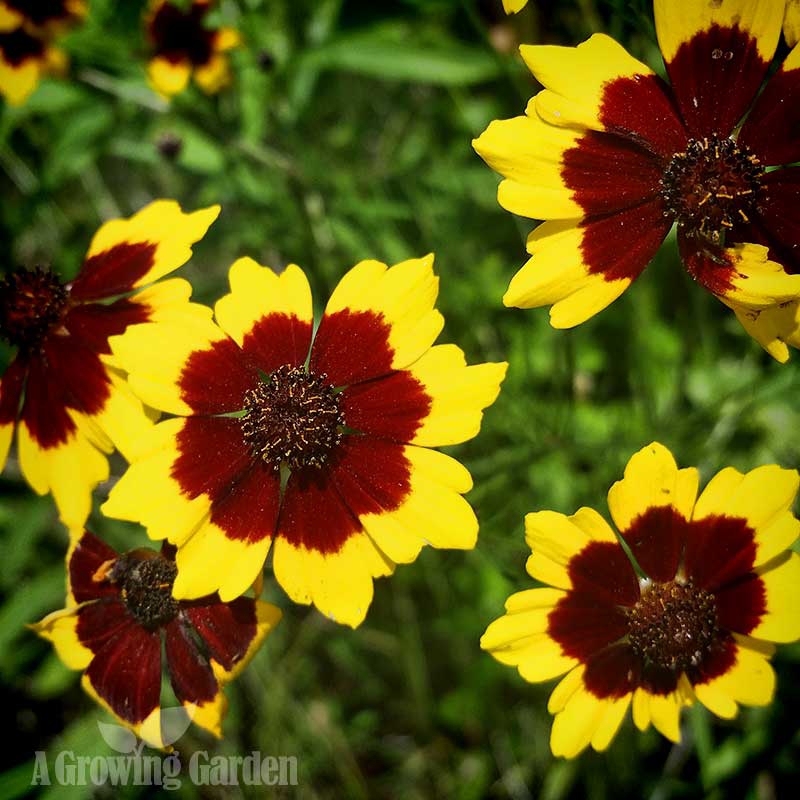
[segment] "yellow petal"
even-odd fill
[[[141,454],[142,449],[150,434],[153,424],[145,412],[141,403],[124,380],[116,373],[109,369],[110,393],[102,410],[92,418],[126,459],[131,461]]]
[[[176,556],[178,572],[173,588],[173,595],[178,599],[196,599],[218,591],[221,601],[228,602],[243,594],[251,586],[262,569],[271,544],[271,532],[260,532],[263,537],[254,541],[229,538],[219,526],[207,520],[179,547]]]
[[[765,465],[749,472],[745,475],[730,467],[724,469],[714,476],[698,499],[693,518],[697,520],[719,515],[744,519],[755,532],[756,553],[755,566],[764,563],[789,547],[800,533],[800,522],[790,513],[800,485],[800,476],[796,470],[783,469],[775,465]]]
[[[731,305],[738,319],[748,334],[752,337],[775,359],[781,363],[786,363],[790,357],[789,346],[800,347],[800,303],[794,301],[766,308],[756,309]]]
[[[654,442],[632,456],[625,469],[624,478],[613,485],[609,491],[608,498],[609,510],[618,529],[624,533],[635,519],[650,508],[671,506],[686,519],[690,519],[694,505],[700,476],[695,468],[679,469],[672,454],[661,444]]]
[[[432,402],[431,408],[412,440],[415,444],[433,447],[461,443],[474,437],[479,433],[484,410],[496,400],[508,367],[507,363],[489,363],[467,366],[463,352],[456,345],[439,345],[430,349],[410,367],[409,371],[413,377],[419,381]]]
[[[735,310],[753,310],[768,309],[783,303],[796,302],[800,294],[800,275],[789,274],[778,262],[768,260],[768,249],[760,245],[745,243],[726,249],[725,254],[734,270],[729,278],[730,287],[719,298]]]
[[[468,471],[459,462],[442,452],[407,445],[403,451],[411,467],[410,492],[398,508],[378,514],[360,514],[359,519],[370,538],[385,555],[395,563],[409,563],[415,559],[423,545],[449,549],[470,549],[475,546],[478,534],[478,521],[470,505],[461,495],[471,489],[472,481]]]
[[[192,353],[209,348],[212,344],[226,339],[226,334],[202,313],[184,315],[183,319],[141,324],[130,327],[122,335],[110,337],[109,342],[117,362],[129,373],[128,379],[133,392],[151,407],[179,415],[190,415],[193,409],[185,402],[180,385],[180,380],[187,362]],[[193,309],[196,304],[185,304]]]
[[[603,517],[593,509],[586,507],[581,507],[577,512],[569,517],[570,522],[578,528],[592,540],[596,541],[617,542],[617,538],[609,525]]]
[[[562,711],[565,707],[567,703],[576,692],[583,687],[583,677],[585,669],[584,665],[579,665],[566,674],[556,686],[550,696],[547,708],[548,712],[552,714],[556,714]]]
[[[212,699],[198,704],[187,702],[182,703],[190,719],[196,724],[217,738],[222,738],[222,722],[228,710],[228,703],[224,693],[219,688]]]
[[[0,58],[0,93],[10,105],[20,105],[24,103],[37,86],[42,74],[42,63],[39,59],[31,58],[25,59],[20,65],[15,66]]]
[[[538,682],[556,677],[576,666],[577,660],[564,654],[561,647],[547,632],[549,614],[566,593],[551,589],[534,589],[512,595],[508,600],[506,606],[509,613],[490,624],[481,639],[480,645],[502,663],[518,667],[519,674],[528,682]]]
[[[757,571],[766,590],[766,610],[759,624],[749,633],[752,637],[773,642],[792,642],[800,639],[800,557],[796,553],[786,552],[781,556],[769,562]]]
[[[184,213],[176,202],[171,200],[155,200],[129,218],[111,220],[102,225],[93,238],[87,254],[87,259],[97,256],[118,245],[142,243],[156,244],[152,265],[148,271],[134,280],[130,288],[143,287],[183,265],[192,257],[192,245],[200,241],[219,214],[221,208],[217,205],[189,213]]]
[[[567,219],[583,216],[583,209],[573,198],[573,190],[566,185],[562,177],[564,153],[575,147],[583,134],[579,131],[551,125],[543,121],[534,111],[531,115],[493,121],[480,137],[473,141],[473,147],[489,166],[505,178],[498,190],[498,201],[502,207],[513,213],[534,219]]]
[[[605,751],[611,743],[621,724],[631,703],[632,694],[628,694],[621,698],[608,701],[603,715],[591,739],[591,747],[598,752]]]
[[[78,609],[74,607],[53,612],[37,623],[30,626],[38,635],[52,643],[59,658],[69,669],[82,670],[87,668],[95,655],[82,644],[77,634],[78,616]]]
[[[640,730],[645,730],[651,722],[658,731],[672,742],[680,742],[680,712],[683,707],[692,705],[694,701],[694,692],[685,675],[680,676],[676,690],[666,695],[651,694],[641,687],[635,691],[633,701],[633,714],[634,722]]]
[[[743,0],[727,0],[720,2],[686,3],[682,5],[677,14],[675,4],[667,0],[654,0],[654,12],[659,45],[665,61],[671,62],[679,48],[697,34],[716,26],[724,28],[736,27],[754,38],[759,53],[765,62],[770,62],[776,49],[783,17],[783,2]]]
[[[784,37],[789,47],[795,47],[800,39],[800,0],[787,0],[784,19],[783,28]]]
[[[512,279],[503,298],[505,306],[523,308],[532,308],[551,305],[550,320],[554,328],[571,328],[584,322],[616,300],[632,282],[629,278],[607,280],[601,272],[594,271],[591,265],[587,264],[583,245],[587,230],[579,225],[579,220],[559,220],[540,224],[529,237],[529,250],[533,255]],[[649,255],[642,267],[650,260]]]
[[[14,422],[0,424],[0,472],[4,469],[7,459],[16,423]]]
[[[725,673],[706,683],[695,685],[694,689],[697,699],[718,716],[729,719],[734,717],[738,711],[737,703],[754,706],[768,705],[774,697],[775,685],[775,674],[767,659],[760,653],[737,641],[736,648],[735,662]]]
[[[569,699],[562,710],[555,717],[551,731],[550,744],[553,755],[572,759],[583,750],[596,738],[600,749],[607,746],[617,729],[627,708],[629,698],[611,699],[599,699],[581,686]]]
[[[600,515],[588,508],[582,508],[574,515],[569,517],[558,512],[548,511],[529,513],[525,519],[526,541],[533,554],[527,561],[526,569],[532,577],[560,588],[569,589],[572,585],[566,569],[572,558],[577,555],[591,540],[613,542],[617,541],[613,533]]]
[[[165,746],[161,736],[161,710],[159,706],[141,723],[133,724],[118,716],[104,699],[96,692],[89,679],[88,675],[84,674],[81,680],[81,684],[85,692],[99,705],[112,715],[117,722],[130,730],[151,747],[163,750]]]
[[[402,369],[416,361],[431,345],[441,331],[445,320],[434,307],[438,292],[438,277],[433,274],[433,254],[421,258],[405,261],[390,267],[376,261],[363,261],[346,273],[332,293],[325,312],[326,316],[347,309],[351,311],[371,311],[381,315],[390,326],[389,344],[393,351],[392,369]]]
[[[151,86],[157,93],[168,98],[184,90],[188,84],[192,72],[191,65],[188,61],[184,60],[173,62],[161,56],[157,56],[150,61],[147,68],[148,79]]]
[[[66,442],[55,447],[45,449],[38,444],[31,434],[27,424],[23,420],[18,426],[18,451],[21,471],[31,486],[40,496],[52,491],[61,519],[67,527],[82,527],[90,513],[92,492],[97,484],[108,479],[109,469],[107,457],[99,451],[85,432],[90,423],[73,411],[70,415],[75,422],[82,420],[77,430],[70,434]]]
[[[194,80],[206,94],[214,94],[229,84],[231,79],[228,57],[217,53],[212,55],[208,62],[202,66],[198,66],[194,71]]]
[[[141,458],[131,465],[112,489],[107,500],[101,507],[102,513],[112,518],[142,523],[152,539],[168,539],[178,545],[182,544],[208,516],[210,509],[210,501],[204,493],[192,499],[185,495],[172,476],[173,465],[178,456],[176,437],[185,424],[181,419],[170,419],[155,425],[143,446]]]
[[[238,31],[229,27],[222,27],[215,32],[214,43],[214,49],[218,52],[223,52],[234,48],[242,44],[242,38]]]
[[[566,592],[544,588],[525,591],[511,596],[508,600],[506,606],[509,613],[491,623],[481,638],[481,648],[490,651],[502,648],[546,631],[548,626],[548,616],[558,602],[566,596]]]
[[[536,96],[536,110],[547,123],[563,126],[581,126],[597,130],[606,129],[600,118],[604,90],[607,83],[618,78],[639,78],[654,75],[651,69],[631,56],[620,44],[604,34],[596,34],[575,48],[549,45],[521,46],[520,52],[531,72],[546,89]]]
[[[294,602],[305,604],[313,603],[321,613],[338,623],[358,627],[364,619],[373,598],[373,577],[390,574],[392,569],[365,534],[360,532],[350,536],[337,553],[324,554],[291,544],[285,538],[278,536],[274,546],[273,569],[278,582]]]
[[[0,32],[10,32],[21,26],[24,20],[23,15],[8,5],[4,2],[0,1]]]
[[[237,260],[229,270],[230,293],[221,298],[215,305],[214,311],[217,322],[222,329],[241,347],[247,334],[251,332],[258,321],[272,314],[283,314],[309,323],[313,321],[313,311],[311,291],[307,278],[297,265],[289,265],[279,275],[268,267],[260,265],[252,259],[245,257]]]

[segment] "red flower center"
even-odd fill
[[[702,235],[716,245],[720,244],[722,233],[737,224],[749,222],[749,214],[756,207],[763,171],[758,159],[731,139],[712,136],[700,140],[690,139],[685,152],[674,154],[660,181],[662,196],[669,212],[676,217],[678,224],[687,227],[691,233]]]
[[[207,64],[212,56],[215,32],[204,28],[203,21],[209,7],[202,3],[192,3],[187,10],[167,2],[160,6],[150,23],[150,34],[155,43],[156,53],[175,63],[186,58],[195,66]]]
[[[646,661],[661,667],[682,672],[690,667],[699,665],[710,651],[719,633],[715,599],[711,593],[687,583],[671,582],[652,582],[643,587],[640,598],[634,606],[626,610],[628,621],[628,636],[632,650]]]
[[[268,382],[260,383],[244,396],[246,413],[242,418],[242,429],[245,440],[254,454],[278,470],[283,462],[295,470],[309,466],[320,467],[325,463],[330,452],[342,441],[341,427],[345,422],[340,407],[340,398],[324,373],[318,376],[300,367],[285,365],[273,371]]]
[[[172,589],[177,573],[177,568],[175,562],[149,550],[136,550],[122,555],[113,563],[106,577],[110,582],[121,586],[121,596],[127,609],[140,625],[150,630],[154,630],[170,622],[177,614],[179,610],[178,604],[172,596]]]
[[[53,273],[48,270],[38,268],[33,270],[19,270],[0,281],[0,335],[14,345],[29,350],[36,350],[49,331],[60,323],[68,306],[69,295],[67,290]]]

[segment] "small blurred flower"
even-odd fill
[[[469,472],[453,458],[428,448],[467,441],[478,434],[484,409],[496,399],[507,365],[503,363],[467,366],[462,351],[454,345],[432,346],[444,323],[434,306],[438,290],[432,255],[389,267],[376,261],[363,261],[348,272],[334,291],[312,343],[313,319],[311,291],[305,274],[293,264],[279,275],[246,257],[230,268],[231,292],[215,305],[216,326],[208,317],[191,322],[156,323],[133,328],[112,342],[115,354],[128,372],[131,388],[152,406],[181,416],[157,424],[147,453],[133,464],[112,491],[102,511],[111,517],[142,521],[153,539],[167,538],[178,546],[176,597],[193,598],[218,590],[224,601],[243,593],[261,572],[273,539],[273,568],[277,580],[295,602],[313,604],[337,622],[357,626],[363,621],[373,597],[373,578],[392,574],[396,564],[414,562],[423,546],[468,549],[475,546],[479,523],[462,495],[473,486]]]
[[[53,493],[62,519],[68,526],[81,527],[89,514],[93,487],[108,477],[108,454],[116,448],[129,460],[137,453],[151,424],[138,399],[131,393],[113,357],[107,340],[132,325],[180,313],[189,313],[191,288],[185,280],[175,279],[144,288],[184,264],[191,256],[191,245],[200,240],[219,212],[218,206],[185,215],[174,201],[157,200],[128,219],[107,221],[95,235],[81,269],[73,281],[64,285],[54,273],[42,268],[12,272],[0,282],[0,335],[19,350],[0,380],[0,470],[4,466],[16,426],[19,462],[23,475],[38,494]]]
[[[63,51],[52,44],[53,39],[86,14],[86,4],[81,0],[51,0],[47,2],[37,3],[20,0],[0,0],[0,92],[12,106],[22,104],[34,90],[45,73],[62,74],[66,71],[67,59]]]
[[[208,94],[216,93],[230,82],[229,58],[224,53],[240,44],[239,34],[231,28],[212,29],[205,26],[205,18],[212,4],[212,0],[193,0],[186,11],[167,0],[151,0],[149,12],[146,19],[147,32],[153,48],[153,55],[148,67],[149,80],[156,91],[168,97],[183,91],[192,76],[201,89]]]
[[[257,62],[260,69],[266,72],[270,71],[275,65],[275,58],[273,54],[267,50],[263,50],[258,53]]]
[[[698,700],[721,718],[734,718],[740,705],[767,705],[773,698],[776,678],[768,660],[774,651],[773,642],[792,642],[800,637],[800,557],[788,550],[800,532],[800,523],[790,512],[800,483],[799,473],[772,465],[760,467],[744,475],[729,467],[717,474],[697,499],[699,477],[696,468],[678,469],[670,452],[655,442],[632,457],[621,480],[610,489],[607,502],[616,527],[644,576],[640,578],[613,530],[596,511],[583,507],[570,517],[548,510],[526,516],[526,540],[533,553],[526,562],[529,575],[553,588],[537,588],[513,594],[506,603],[507,614],[487,627],[480,645],[503,664],[516,666],[524,679],[536,683],[567,673],[551,694],[548,709],[555,717],[550,738],[553,754],[572,758],[590,744],[597,751],[607,749],[630,705],[635,725],[643,731],[651,724],[671,741],[679,742],[679,711]]]
[[[179,135],[170,131],[164,131],[158,138],[156,146],[160,154],[168,160],[175,160],[179,155],[183,146],[183,140]]]
[[[227,703],[221,688],[239,674],[280,619],[280,609],[259,600],[242,597],[225,604],[214,594],[188,603],[175,600],[171,592],[176,573],[173,548],[167,545],[158,553],[149,549],[138,549],[120,555],[88,531],[74,536],[67,558],[68,589],[67,608],[49,615],[31,628],[54,645],[59,656],[67,667],[83,671],[82,686],[92,697],[150,745],[162,747],[162,732],[160,699],[162,679],[162,639],[168,676],[176,697],[195,723],[219,737]]]
[[[528,237],[529,260],[512,279],[504,299],[505,305],[527,308],[549,305],[552,326],[567,329],[586,321],[620,296],[651,260],[675,222],[680,254],[690,275],[732,309],[745,329],[778,361],[789,360],[788,345],[800,347],[800,168],[791,165],[800,161],[800,104],[795,100],[800,82],[800,49],[795,48],[759,94],[779,40],[784,14],[784,2],[737,0],[679,3],[655,0],[656,31],[671,84],[665,82],[610,37],[598,33],[577,47],[522,46],[522,57],[545,88],[530,101],[525,116],[493,122],[473,144],[480,156],[505,178],[498,190],[498,202],[509,211],[544,222]]]
[[[504,9],[507,14],[515,13],[519,12],[522,8],[526,6],[528,0],[502,0]]]

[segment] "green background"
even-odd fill
[[[546,699],[554,683],[532,686],[479,650],[478,639],[510,593],[534,585],[525,572],[524,513],[544,508],[568,512],[587,504],[608,515],[604,496],[632,453],[654,439],[668,445],[682,466],[699,465],[704,481],[726,464],[745,471],[763,463],[800,465],[797,353],[788,367],[776,364],[747,336],[729,311],[684,274],[671,238],[641,278],[611,308],[574,331],[553,331],[546,310],[508,310],[500,302],[508,280],[525,260],[524,239],[535,223],[508,215],[495,202],[497,178],[472,151],[470,141],[494,118],[515,116],[537,88],[515,51],[519,42],[577,43],[596,30],[608,32],[657,69],[661,69],[649,3],[607,0],[536,3],[508,20],[498,0],[360,0],[244,0],[222,3],[217,17],[241,30],[247,45],[232,54],[234,85],[212,99],[191,88],[168,105],[147,89],[141,3],[93,0],[90,18],[63,40],[72,64],[69,79],[45,81],[24,106],[0,110],[0,264],[4,267],[51,265],[65,277],[74,276],[93,233],[105,218],[129,215],[155,197],[175,198],[188,210],[219,202],[223,212],[184,269],[199,301],[212,302],[225,292],[227,267],[242,254],[274,267],[298,262],[311,278],[318,311],[344,270],[365,257],[390,263],[433,251],[441,281],[439,306],[448,321],[440,340],[460,344],[470,361],[509,360],[509,376],[476,441],[450,450],[472,470],[476,485],[469,497],[482,523],[478,546],[471,553],[424,550],[418,561],[375,583],[375,599],[366,622],[356,631],[336,626],[311,608],[292,605],[267,573],[265,596],[283,608],[285,618],[241,678],[227,690],[232,705],[221,744],[193,727],[177,745],[185,763],[192,753],[297,755],[300,785],[285,796],[336,798],[385,797],[548,798],[779,796],[798,776],[799,646],[781,647],[774,661],[779,676],[777,702],[724,723],[698,707],[684,713],[683,742],[675,747],[653,731],[639,735],[628,718],[609,750],[567,762],[549,755]],[[23,482],[13,456],[0,481],[3,555],[0,571],[0,670],[4,729],[12,735],[1,752],[0,797],[29,793],[34,751],[110,754],[96,721],[108,722],[46,645],[22,626],[63,605],[65,536],[50,498],[36,498]],[[146,543],[141,528],[105,520],[95,511],[88,527],[123,550]],[[178,797],[260,795],[243,787],[196,789],[185,779]],[[92,789],[52,787],[45,797],[85,797]],[[180,154],[169,159],[158,149],[165,136],[180,138]],[[111,467],[116,478],[125,467],[117,456]],[[96,507],[110,487],[100,486]],[[130,787],[121,796],[148,792]]]

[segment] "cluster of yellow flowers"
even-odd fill
[[[229,84],[231,75],[226,52],[240,44],[239,34],[230,27],[212,27],[206,24],[206,17],[212,6],[212,0],[193,0],[189,4],[180,5],[164,0],[149,0],[144,21],[144,32],[150,48],[151,56],[147,69],[148,82],[159,95],[169,97],[184,90],[192,77],[204,93],[213,94]],[[37,3],[24,0],[0,0],[0,93],[9,103],[17,105],[25,102],[45,73],[65,73],[68,63],[65,53],[52,43],[56,38],[82,19],[87,14],[87,0],[50,0],[46,3]]]
[[[275,271],[243,256],[229,270],[230,291],[211,308],[192,302],[190,284],[174,276],[221,211],[217,206],[186,213],[173,201],[157,200],[129,218],[107,221],[96,233],[76,278],[66,285],[46,269],[20,270],[0,281],[0,333],[18,349],[0,384],[0,460],[5,463],[15,432],[19,470],[37,494],[51,493],[70,534],[67,605],[35,625],[68,666],[82,671],[85,689],[142,738],[159,745],[162,647],[174,693],[198,725],[221,736],[225,685],[239,673],[280,617],[279,609],[258,599],[269,552],[275,579],[293,602],[312,605],[336,623],[358,627],[372,603],[373,581],[416,559],[423,547],[470,549],[476,545],[479,521],[463,495],[473,487],[470,474],[457,460],[435,449],[474,438],[506,375],[507,363],[469,364],[456,344],[435,344],[445,321],[435,307],[439,286],[431,254],[392,265],[366,260],[344,273],[315,325],[310,284],[298,265]],[[607,36],[597,34],[577,47],[524,46],[521,55],[543,87],[520,117],[492,122],[473,146],[503,177],[498,198],[505,209],[544,222],[529,235],[529,260],[511,281],[504,303],[525,308],[549,305],[554,327],[575,327],[612,303],[645,268],[674,224],[684,265],[693,277],[732,309],[746,330],[779,362],[800,344],[800,226],[797,221],[800,105],[782,101],[800,90],[800,48],[795,47],[762,90],[785,21],[787,39],[797,33],[796,19],[783,1],[672,4],[655,0],[655,21],[669,84]],[[667,448],[654,442],[635,454],[607,497],[616,532],[596,510],[530,513],[525,520],[529,576],[545,585],[511,595],[504,615],[488,626],[480,646],[533,682],[564,676],[551,694],[552,751],[561,756],[608,747],[630,705],[635,725],[678,741],[680,709],[698,701],[723,718],[734,717],[740,704],[765,705],[774,697],[773,643],[800,639],[800,558],[789,549],[800,533],[792,508],[800,483],[797,471],[769,465],[745,473],[725,468],[700,493],[698,470],[679,467]],[[221,85],[228,70],[220,53],[237,41],[230,31],[211,32],[184,61],[172,56],[178,29],[161,1],[151,9],[149,28],[169,44],[151,63],[151,78],[167,92],[183,88],[191,75],[207,90]],[[163,546],[118,553],[84,528],[95,488],[109,478],[108,455],[117,449],[130,464],[100,507],[106,516],[140,523]],[[202,16],[208,4],[195,1],[188,13]],[[503,1],[509,12],[525,5]]]

